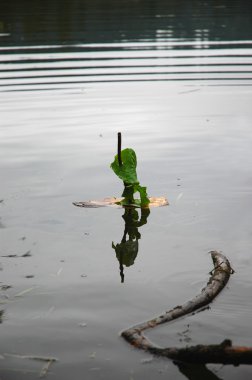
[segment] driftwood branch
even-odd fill
[[[236,365],[241,364],[252,364],[252,347],[240,347],[232,346],[231,340],[224,340],[221,344],[215,345],[199,345],[182,348],[171,347],[169,348],[160,348],[153,344],[148,338],[143,335],[144,331],[155,327],[164,323],[169,322],[203,308],[213,301],[214,299],[226,285],[233,271],[227,258],[217,251],[212,251],[211,254],[215,269],[211,272],[211,276],[205,288],[203,288],[200,294],[182,305],[177,306],[171,310],[166,312],[158,317],[130,328],[130,329],[123,331],[121,335],[131,344],[136,347],[156,355],[169,358],[178,361],[196,363],[217,363],[232,364]]]

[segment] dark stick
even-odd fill
[[[121,149],[121,132],[118,132],[118,160],[119,166],[122,166]]]
[[[124,267],[122,261],[122,253],[120,253],[120,258],[119,265],[120,263],[119,267],[121,280],[121,283],[124,283]]]

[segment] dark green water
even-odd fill
[[[252,5],[249,1],[9,1],[1,0],[0,5],[0,265],[1,272],[0,377],[6,380],[37,379],[44,364],[27,356],[55,357],[59,360],[50,366],[46,377],[50,379],[120,379],[125,380],[170,379],[251,379],[251,366],[208,365],[209,372],[197,366],[184,371],[168,360],[158,359],[133,349],[120,338],[120,331],[184,302],[197,294],[207,281],[212,265],[208,251],[218,249],[228,256],[236,272],[232,277],[228,286],[208,310],[150,332],[149,337],[162,346],[184,346],[188,344],[218,344],[228,337],[234,344],[251,346],[251,230],[252,178],[251,174],[252,116]],[[112,208],[84,209],[73,207],[72,202],[121,195],[122,186],[109,168],[116,151],[116,135],[119,130],[123,136],[123,147],[133,147],[137,152],[139,177],[152,196],[166,196],[170,203],[168,207],[153,209],[147,217],[142,215],[142,225],[130,232],[138,238],[127,245],[130,252],[122,261],[112,245],[121,244],[125,230],[124,211]]]
[[[76,1],[12,2],[2,1],[0,5],[1,73],[0,90],[4,91],[81,88],[87,83],[137,81],[192,81],[220,83],[241,83],[246,85],[251,83],[251,21],[252,7],[251,2],[187,1],[101,1]]]
[[[185,0],[176,1],[152,0],[123,0],[119,2],[112,0],[77,1],[58,0],[52,1],[46,0],[42,2],[34,1],[10,1],[2,0],[1,5],[1,32],[9,35],[3,38],[3,46],[19,46],[40,44],[44,46],[56,44],[68,46],[73,44],[108,43],[128,41],[156,41],[158,37],[169,38],[168,43],[173,38],[177,40],[236,41],[242,41],[251,40],[252,35],[251,26],[251,16],[252,6],[250,1],[205,1],[195,0],[189,2]]]

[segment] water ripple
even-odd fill
[[[70,88],[82,87],[87,83],[137,81],[190,81],[207,84],[252,85],[252,41],[224,41],[220,42],[212,41],[165,41],[159,40],[155,42],[129,42],[98,44],[82,44],[62,46],[58,45],[44,46],[0,47],[0,91],[16,91]]]

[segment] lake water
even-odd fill
[[[47,379],[128,380],[167,379],[251,379],[252,367],[208,365],[209,372],[202,373],[196,365],[183,375],[171,361],[155,358],[128,345],[120,336],[120,331],[132,325],[151,318],[195,296],[207,282],[212,265],[208,251],[219,249],[229,258],[235,271],[227,287],[208,310],[153,330],[147,335],[160,346],[181,346],[199,344],[219,344],[227,337],[236,345],[252,346],[251,325],[252,211],[252,149],[252,5],[250,1],[150,1],[83,0],[30,2],[2,0],[0,4],[0,241],[1,297],[2,323],[0,327],[0,377],[5,380],[38,379],[44,363],[26,357],[41,356],[58,358],[46,374]],[[120,243],[124,233],[124,210],[111,208],[86,209],[74,207],[71,202],[121,195],[122,186],[109,167],[117,150],[117,131],[122,131],[123,147],[132,147],[137,152],[139,177],[151,196],[167,196],[170,206],[152,209],[145,225],[138,228],[140,235],[134,253],[124,263],[122,284],[122,265],[112,246]]]

